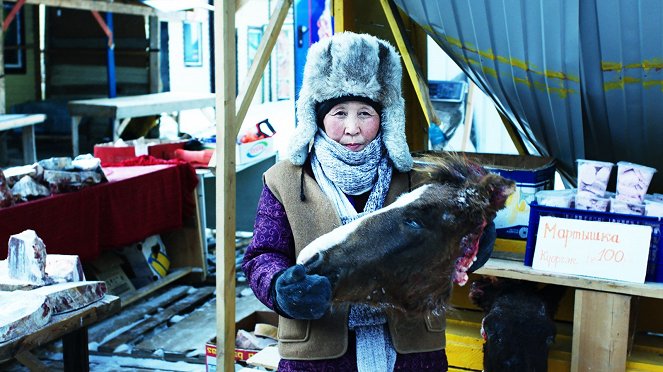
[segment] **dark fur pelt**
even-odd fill
[[[484,318],[482,324],[482,332],[485,338],[483,363],[485,372],[547,372],[549,347],[554,343],[556,331],[554,315],[567,287],[548,285],[541,288],[535,283],[524,281],[485,276],[473,282],[470,291],[470,300],[484,311]]]

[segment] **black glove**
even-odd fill
[[[467,271],[470,273],[475,271],[484,265],[491,256],[496,238],[496,230],[495,225],[492,220],[484,229],[482,236],[479,243],[479,248],[477,253],[476,260],[470,267]]]
[[[303,265],[296,265],[287,269],[279,274],[274,283],[273,292],[274,303],[277,311],[294,319],[302,319],[309,320],[321,318],[331,305],[331,285],[329,281],[326,277],[318,275],[307,275]]]

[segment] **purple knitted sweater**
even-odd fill
[[[269,308],[274,309],[273,300],[270,295],[272,280],[275,274],[295,264],[295,256],[293,234],[284,208],[269,189],[265,186],[260,197],[254,229],[254,236],[245,254],[242,267],[257,298]],[[305,372],[324,371],[328,372],[341,371],[357,371],[356,361],[355,338],[354,333],[350,331],[348,351],[342,356],[336,359],[304,361],[281,359],[278,370],[285,372]],[[394,371],[446,371],[448,367],[445,350],[440,351],[408,354],[398,354]]]

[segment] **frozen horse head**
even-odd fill
[[[337,302],[363,303],[385,307],[391,307],[413,312],[438,311],[443,309],[450,295],[453,283],[464,284],[467,280],[467,271],[475,259],[483,229],[504,205],[507,198],[515,189],[514,182],[486,171],[483,167],[459,155],[444,155],[420,158],[415,167],[413,177],[415,189],[402,195],[391,205],[362,217],[314,240],[300,252],[297,261],[305,266],[308,274],[327,276],[332,284],[333,300]]]
[[[469,296],[473,303],[482,309],[485,315],[482,321],[482,335],[485,340],[483,348],[483,367],[485,372],[529,371],[536,372],[547,372],[549,350],[554,341],[556,330],[554,316],[560,302],[566,291],[566,287],[554,285],[539,286],[538,283],[518,280],[484,276],[471,283]]]

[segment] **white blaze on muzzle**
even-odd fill
[[[299,254],[297,258],[297,264],[304,264],[318,253],[321,253],[335,246],[340,245],[369,218],[374,218],[393,209],[400,208],[414,202],[419,199],[431,185],[424,185],[408,193],[402,195],[392,204],[373,213],[368,214],[319,237],[306,246]]]

